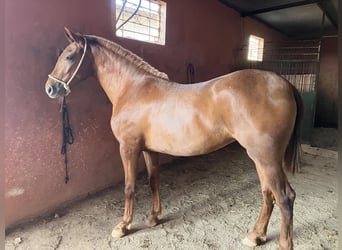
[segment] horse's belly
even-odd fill
[[[191,156],[204,154],[209,153],[221,148],[234,141],[234,139],[226,132],[221,130],[203,131],[193,127],[190,131],[186,129],[181,132],[177,133],[167,133],[167,130],[159,133],[157,132],[152,135],[146,142],[146,147],[150,150],[175,156]]]

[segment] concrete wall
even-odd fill
[[[321,46],[321,51],[320,70],[319,81],[317,89],[316,119],[315,124],[316,126],[331,127],[337,127],[338,121],[338,110],[337,106],[338,90],[338,37],[331,37],[329,38],[323,38]]]
[[[96,80],[90,79],[80,83],[71,84],[72,93],[67,99],[70,111],[70,120],[74,133],[75,143],[68,147],[70,178],[70,184],[64,185],[64,167],[63,158],[60,154],[61,138],[61,115],[57,101],[49,99],[44,92],[44,84],[56,61],[56,49],[65,47],[67,43],[62,32],[64,26],[86,34],[96,34],[116,41],[139,55],[156,67],[165,72],[175,81],[186,83],[186,64],[192,62],[195,68],[195,81],[202,81],[231,71],[234,64],[234,55],[241,45],[247,32],[243,25],[243,19],[234,11],[214,0],[197,1],[193,0],[168,1],[166,42],[165,46],[154,45],[114,37],[113,6],[110,0],[97,1],[89,0],[58,0],[53,1],[39,0],[32,1],[22,0],[6,0],[5,53],[5,81],[6,85],[5,98],[6,113],[5,118],[5,223],[8,227],[51,211],[65,203],[110,186],[122,180],[123,173],[118,152],[118,145],[113,136],[109,124],[111,105]],[[273,39],[271,30],[249,19],[248,28],[256,32],[260,29],[270,32],[269,39]]]
[[[48,98],[44,91],[44,83],[56,60],[56,49],[64,47],[67,43],[63,34],[63,26],[70,26],[88,33],[96,33],[103,36],[112,37],[110,4],[103,1],[100,5],[91,0],[73,1],[64,0],[52,1],[37,0],[33,1],[18,0],[14,1],[10,0],[6,2],[5,53],[6,62],[5,75],[6,89],[5,144],[6,148],[5,157],[5,219],[6,227],[48,211],[64,202],[108,186],[121,180],[123,175],[120,165],[120,160],[117,154],[118,147],[109,128],[109,119],[111,112],[111,107],[102,90],[93,79],[72,87],[72,94],[68,99],[71,123],[74,130],[75,143],[69,147],[70,184],[64,185],[64,169],[63,158],[60,154],[61,138],[61,115],[58,102]]]

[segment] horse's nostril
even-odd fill
[[[54,94],[54,90],[55,90],[53,86],[48,86],[46,90],[47,90],[47,94],[50,96],[52,96]]]

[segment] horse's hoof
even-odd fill
[[[111,234],[113,238],[120,238],[126,235],[127,233],[127,229],[130,230],[128,229],[132,226],[130,225],[127,226],[127,227],[123,225],[120,224],[118,225],[113,229],[112,234]]]
[[[253,247],[257,246],[256,242],[251,241],[248,237],[245,237],[242,242],[243,242],[243,244],[249,247]]]
[[[150,228],[151,227],[153,227],[159,224],[159,220],[157,216],[150,216],[149,221]]]
[[[111,234],[113,238],[117,239],[122,237],[126,234],[125,233],[122,229],[116,229],[114,228]]]
[[[253,236],[251,235],[249,235],[245,237],[243,241],[243,244],[249,247],[256,247],[256,246],[264,244],[266,241],[266,236],[251,237]],[[252,238],[254,239],[251,239]]]

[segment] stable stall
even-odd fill
[[[296,178],[288,177],[298,193],[296,203],[305,216],[294,219],[294,244],[303,247],[313,246],[333,248],[337,245],[336,196],[336,184],[333,176],[336,171],[337,83],[337,0],[315,1],[260,1],[257,5],[251,1],[222,0],[218,1],[109,0],[101,1],[81,0],[37,1],[15,1],[5,0],[5,136],[4,140],[5,152],[4,165],[6,249],[56,248],[65,249],[107,249],[157,248],[161,247],[187,249],[223,249],[227,246],[244,250],[241,240],[252,227],[262,204],[262,196],[256,170],[241,141],[208,155],[185,159],[168,155],[169,150],[161,151],[161,198],[164,217],[154,229],[142,226],[146,206],[150,206],[147,175],[143,156],[138,159],[137,172],[139,189],[135,192],[137,222],[125,237],[115,242],[110,235],[113,228],[120,220],[124,205],[124,192],[133,195],[134,187],[124,187],[124,172],[120,156],[120,138],[115,140],[112,115],[116,112],[112,97],[105,94],[101,80],[94,77],[79,80],[80,73],[90,74],[92,69],[86,67],[99,45],[115,43],[122,57],[128,57],[148,75],[184,84],[204,82],[240,69],[260,69],[274,71],[294,85],[301,93],[305,109],[302,139],[305,144],[303,168]],[[59,55],[66,55],[69,42],[78,37],[87,37],[88,41],[80,39],[82,46],[66,57],[66,62],[78,59],[80,63],[69,71],[53,70]],[[273,249],[278,243],[280,210],[276,208],[270,224],[270,236],[263,249]],[[326,184],[316,197],[309,189],[319,178],[317,171],[322,168],[326,170],[320,180]],[[316,126],[329,127],[329,148],[318,139]],[[320,204],[325,204],[318,215],[305,210],[307,197]],[[58,92],[71,94],[61,101],[47,97],[59,97]],[[181,107],[172,113],[178,119],[185,110]],[[149,101],[152,90],[146,94],[145,102]],[[132,150],[124,149],[121,154],[130,154]],[[186,144],[196,144],[194,138]],[[322,157],[318,163],[311,161]],[[175,150],[177,157],[183,154]],[[198,151],[198,155],[210,151]],[[307,181],[301,186],[301,178]],[[51,82],[57,83],[58,91]],[[247,197],[240,201],[239,195]],[[314,172],[309,172],[312,163]]]

